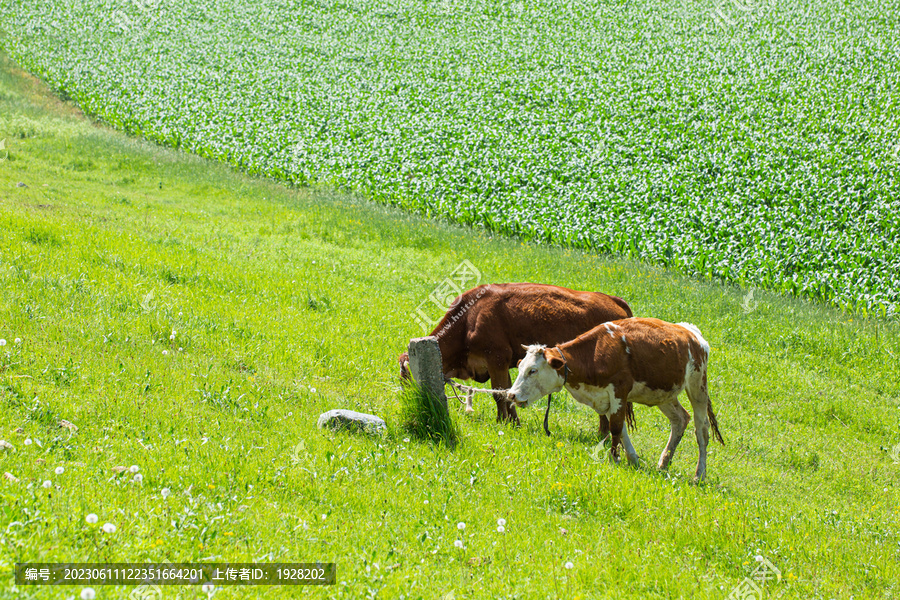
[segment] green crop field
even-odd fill
[[[896,316],[900,302],[900,27],[898,1],[700,0],[345,0],[6,0],[0,21],[8,49],[21,64],[95,116],[120,129],[292,183],[320,182],[353,190],[380,201],[525,238],[641,259],[699,276],[759,286],[873,314]]]
[[[724,598],[745,587],[763,558],[781,573],[766,583],[766,598],[894,598],[900,594],[900,336],[896,324],[852,316],[775,294],[692,280],[657,267],[527,244],[434,222],[318,187],[294,190],[97,126],[0,57],[0,440],[0,598],[91,598],[85,587],[14,586],[10,573],[15,562],[335,561],[339,583],[328,588],[218,587],[208,594],[193,586],[163,586],[161,598],[601,598]],[[727,445],[712,444],[707,484],[690,484],[698,452],[689,428],[667,475],[653,468],[667,436],[667,422],[658,411],[637,406],[638,428],[631,435],[643,464],[639,470],[609,464],[596,439],[597,416],[561,394],[553,403],[550,438],[543,436],[540,410],[523,411],[521,428],[496,424],[493,400],[478,396],[473,417],[451,405],[460,440],[453,448],[416,440],[399,423],[396,356],[420,330],[414,308],[464,259],[478,267],[485,282],[532,280],[615,293],[628,299],[636,314],[697,323],[711,344],[710,390]],[[338,406],[375,413],[388,420],[388,432],[378,438],[316,430],[318,413]],[[160,600],[154,590],[94,585],[97,599]]]

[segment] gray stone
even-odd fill
[[[435,398],[440,399],[446,408],[447,401],[441,356],[437,338],[433,336],[412,339],[409,344],[408,349],[410,372],[417,385]]]
[[[376,416],[349,410],[341,409],[333,409],[320,415],[318,422],[318,428],[341,429],[347,429],[357,431],[362,431],[368,433],[380,433],[386,429],[386,424],[384,420]]]

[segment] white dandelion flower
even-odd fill
[[[82,600],[94,600],[96,597],[95,589],[91,588],[84,588],[79,595]]]
[[[168,351],[167,350],[163,350],[162,353],[164,356],[168,355]]]
[[[201,589],[204,593],[209,594],[213,592],[215,588],[214,584],[210,583],[206,583],[202,585]]]
[[[26,446],[28,446],[32,444],[32,440],[30,438],[26,438],[23,443]]]
[[[111,523],[107,523],[103,525],[102,529],[105,533],[109,533],[110,534],[115,532],[117,527],[113,524]]]
[[[65,470],[64,467],[60,466],[58,466],[57,468],[56,466],[55,473],[57,475],[61,475],[63,474]]]
[[[98,517],[95,513],[90,513],[86,515],[85,519],[88,524],[96,524],[98,521]]]
[[[497,530],[498,533],[504,533],[505,531],[505,527],[501,525],[498,525]]]
[[[133,466],[129,467],[129,471],[133,474],[138,473],[139,469],[139,466],[137,465],[131,465]]]
[[[566,562],[565,564],[565,568],[568,570],[570,570],[574,568],[574,564],[571,562]]]
[[[20,344],[22,341],[22,339],[17,337],[17,338],[14,339],[14,343],[16,344]]]
[[[505,526],[507,522],[504,518],[499,518],[497,521],[498,526],[502,527],[506,527]]]
[[[170,494],[171,493],[170,489],[166,487],[167,488],[162,488],[161,493],[163,499],[166,499]]]
[[[466,526],[464,522],[459,522],[457,525],[458,530],[460,530],[460,531],[464,530]]]
[[[458,539],[454,541],[454,546],[461,549],[464,547],[462,540],[458,540]]]
[[[5,339],[0,338],[0,347],[5,346],[7,343]]]
[[[141,484],[143,479],[142,475],[140,473],[136,474],[135,474],[133,479],[134,483],[139,484]]]
[[[49,480],[45,480],[42,485],[44,488],[48,488],[52,487],[52,482]]]

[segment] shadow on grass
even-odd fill
[[[671,469],[661,470],[657,467],[652,451],[646,456],[638,452],[639,464],[634,466],[630,464],[624,454],[624,450],[620,448],[620,460],[617,464],[612,458],[610,453],[611,439],[600,440],[596,431],[561,427],[551,436],[557,440],[570,443],[576,451],[584,451],[588,453],[592,461],[597,464],[607,464],[613,467],[627,469],[644,475],[650,479],[657,481],[665,481],[675,485],[688,485],[711,492],[721,492],[722,490],[718,477],[707,472],[707,479],[698,482],[693,480],[693,476],[677,467]],[[538,424],[528,424],[528,433],[543,436],[544,434]],[[676,451],[676,457],[683,453]],[[693,470],[691,465],[688,470]]]

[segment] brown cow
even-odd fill
[[[437,337],[442,359],[444,376],[483,383],[490,379],[492,389],[507,390],[511,382],[509,371],[525,354],[523,345],[538,343],[552,345],[568,340],[604,322],[630,317],[632,313],[627,303],[620,298],[596,292],[575,291],[557,286],[528,283],[508,283],[477,286],[461,294],[430,335]],[[509,404],[503,392],[494,395],[498,413],[497,420],[518,420],[515,407]],[[401,380],[408,379],[408,354],[400,355]],[[603,438],[608,430],[608,421],[601,416],[600,433]]]
[[[603,324],[571,341],[550,348],[534,345],[527,348],[516,381],[508,393],[509,401],[519,406],[528,406],[537,399],[566,387],[575,399],[609,418],[614,458],[618,458],[618,444],[622,442],[630,463],[637,464],[638,459],[624,426],[626,401],[657,407],[670,419],[671,433],[657,468],[666,469],[689,422],[689,413],[678,403],[678,395],[685,389],[691,403],[700,453],[696,473],[697,481],[705,477],[710,423],[717,439],[724,444],[708,395],[707,376],[709,346],[697,327],[688,323],[671,324],[657,319],[633,318]]]

